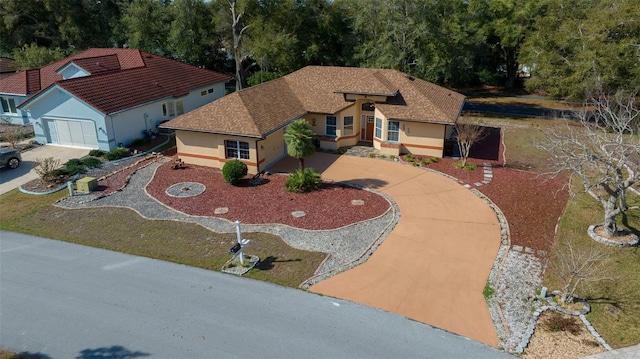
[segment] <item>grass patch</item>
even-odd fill
[[[122,208],[103,208],[70,210],[51,206],[55,201],[66,196],[66,191],[44,196],[26,195],[15,190],[0,196],[0,229],[39,236],[158,259],[218,271],[231,256],[227,251],[236,241],[236,233],[216,233],[196,224],[164,220],[148,220],[141,217],[134,211]],[[256,255],[264,261],[244,276],[263,280],[286,286],[296,287],[313,274],[325,257],[324,253],[304,251],[288,246],[279,236],[263,233],[244,233],[243,237],[252,241],[245,253]]]
[[[494,104],[514,106],[537,107],[549,108],[567,110],[575,109],[580,104],[573,104],[562,101],[525,97],[505,96],[484,96],[480,97],[470,97],[466,99],[467,102],[472,103]]]
[[[10,352],[6,351],[0,349],[0,359],[31,359],[34,357],[30,356],[27,356],[20,354]]]
[[[640,274],[640,248],[619,248],[605,246],[614,259],[609,271],[614,275],[615,280],[595,283],[588,288],[580,289],[577,294],[586,298],[591,306],[592,310],[587,316],[597,330],[609,344],[617,348],[640,343]],[[585,194],[579,194],[569,204],[559,226],[558,236],[560,240],[567,238],[573,238],[577,246],[603,246],[589,237],[586,232],[589,225],[602,222],[602,210],[596,201]],[[619,222],[625,226],[633,228],[636,235],[640,226],[640,211],[628,211],[626,217],[620,218]],[[559,288],[560,281],[548,271],[543,284],[552,290]],[[630,196],[630,205],[640,205],[640,199],[636,196]],[[551,260],[557,260],[552,255]]]
[[[491,283],[487,281],[483,289],[483,295],[485,299],[488,299],[494,294],[495,290],[491,287]]]

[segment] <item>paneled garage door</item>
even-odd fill
[[[46,120],[47,136],[48,143],[57,144],[67,146],[93,148],[98,148],[97,131],[96,133],[95,123],[91,121],[73,120],[64,120],[57,119],[53,120]]]

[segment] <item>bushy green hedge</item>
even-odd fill
[[[117,148],[104,154],[103,157],[109,161],[112,161],[124,158],[130,156],[130,152],[127,148],[119,147]]]
[[[241,161],[237,159],[235,159],[225,163],[222,169],[223,178],[227,182],[232,184],[236,184],[248,173],[248,169],[246,164]]]
[[[105,151],[97,149],[93,149],[89,151],[89,156],[98,157],[102,157],[105,153]]]
[[[296,192],[300,193],[305,192],[309,192],[320,189],[322,185],[320,174],[316,171],[312,169],[306,169],[302,170],[298,169],[289,176],[285,184],[286,190],[290,192]]]

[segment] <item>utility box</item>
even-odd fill
[[[96,190],[98,186],[96,178],[92,177],[85,177],[76,181],[76,186],[77,192],[86,193]]]

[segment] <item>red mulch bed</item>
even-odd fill
[[[190,165],[184,169],[176,170],[171,169],[172,161],[159,167],[153,179],[146,188],[149,194],[166,205],[191,215],[223,218],[232,221],[238,220],[247,224],[258,224],[279,223],[301,228],[314,230],[333,229],[376,217],[385,213],[391,205],[383,197],[372,192],[338,184],[326,183],[321,190],[308,193],[290,193],[285,190],[286,176],[280,175],[265,176],[266,183],[255,186],[234,186],[225,182],[220,171],[212,168]],[[206,186],[205,193],[192,197],[175,197],[167,195],[165,191],[171,186],[181,182],[197,182]],[[215,208],[227,207],[229,212],[222,215],[214,214]],[[307,215],[296,219],[290,214],[294,211],[304,211]],[[365,205],[352,205],[351,200],[363,200]]]
[[[567,204],[569,196],[568,190],[562,187],[567,183],[564,178],[552,178],[534,173],[506,168],[499,167],[493,169],[494,178],[490,184],[477,188],[488,197],[501,209],[508,221],[512,244],[544,251],[550,253],[555,236],[556,225]]]

